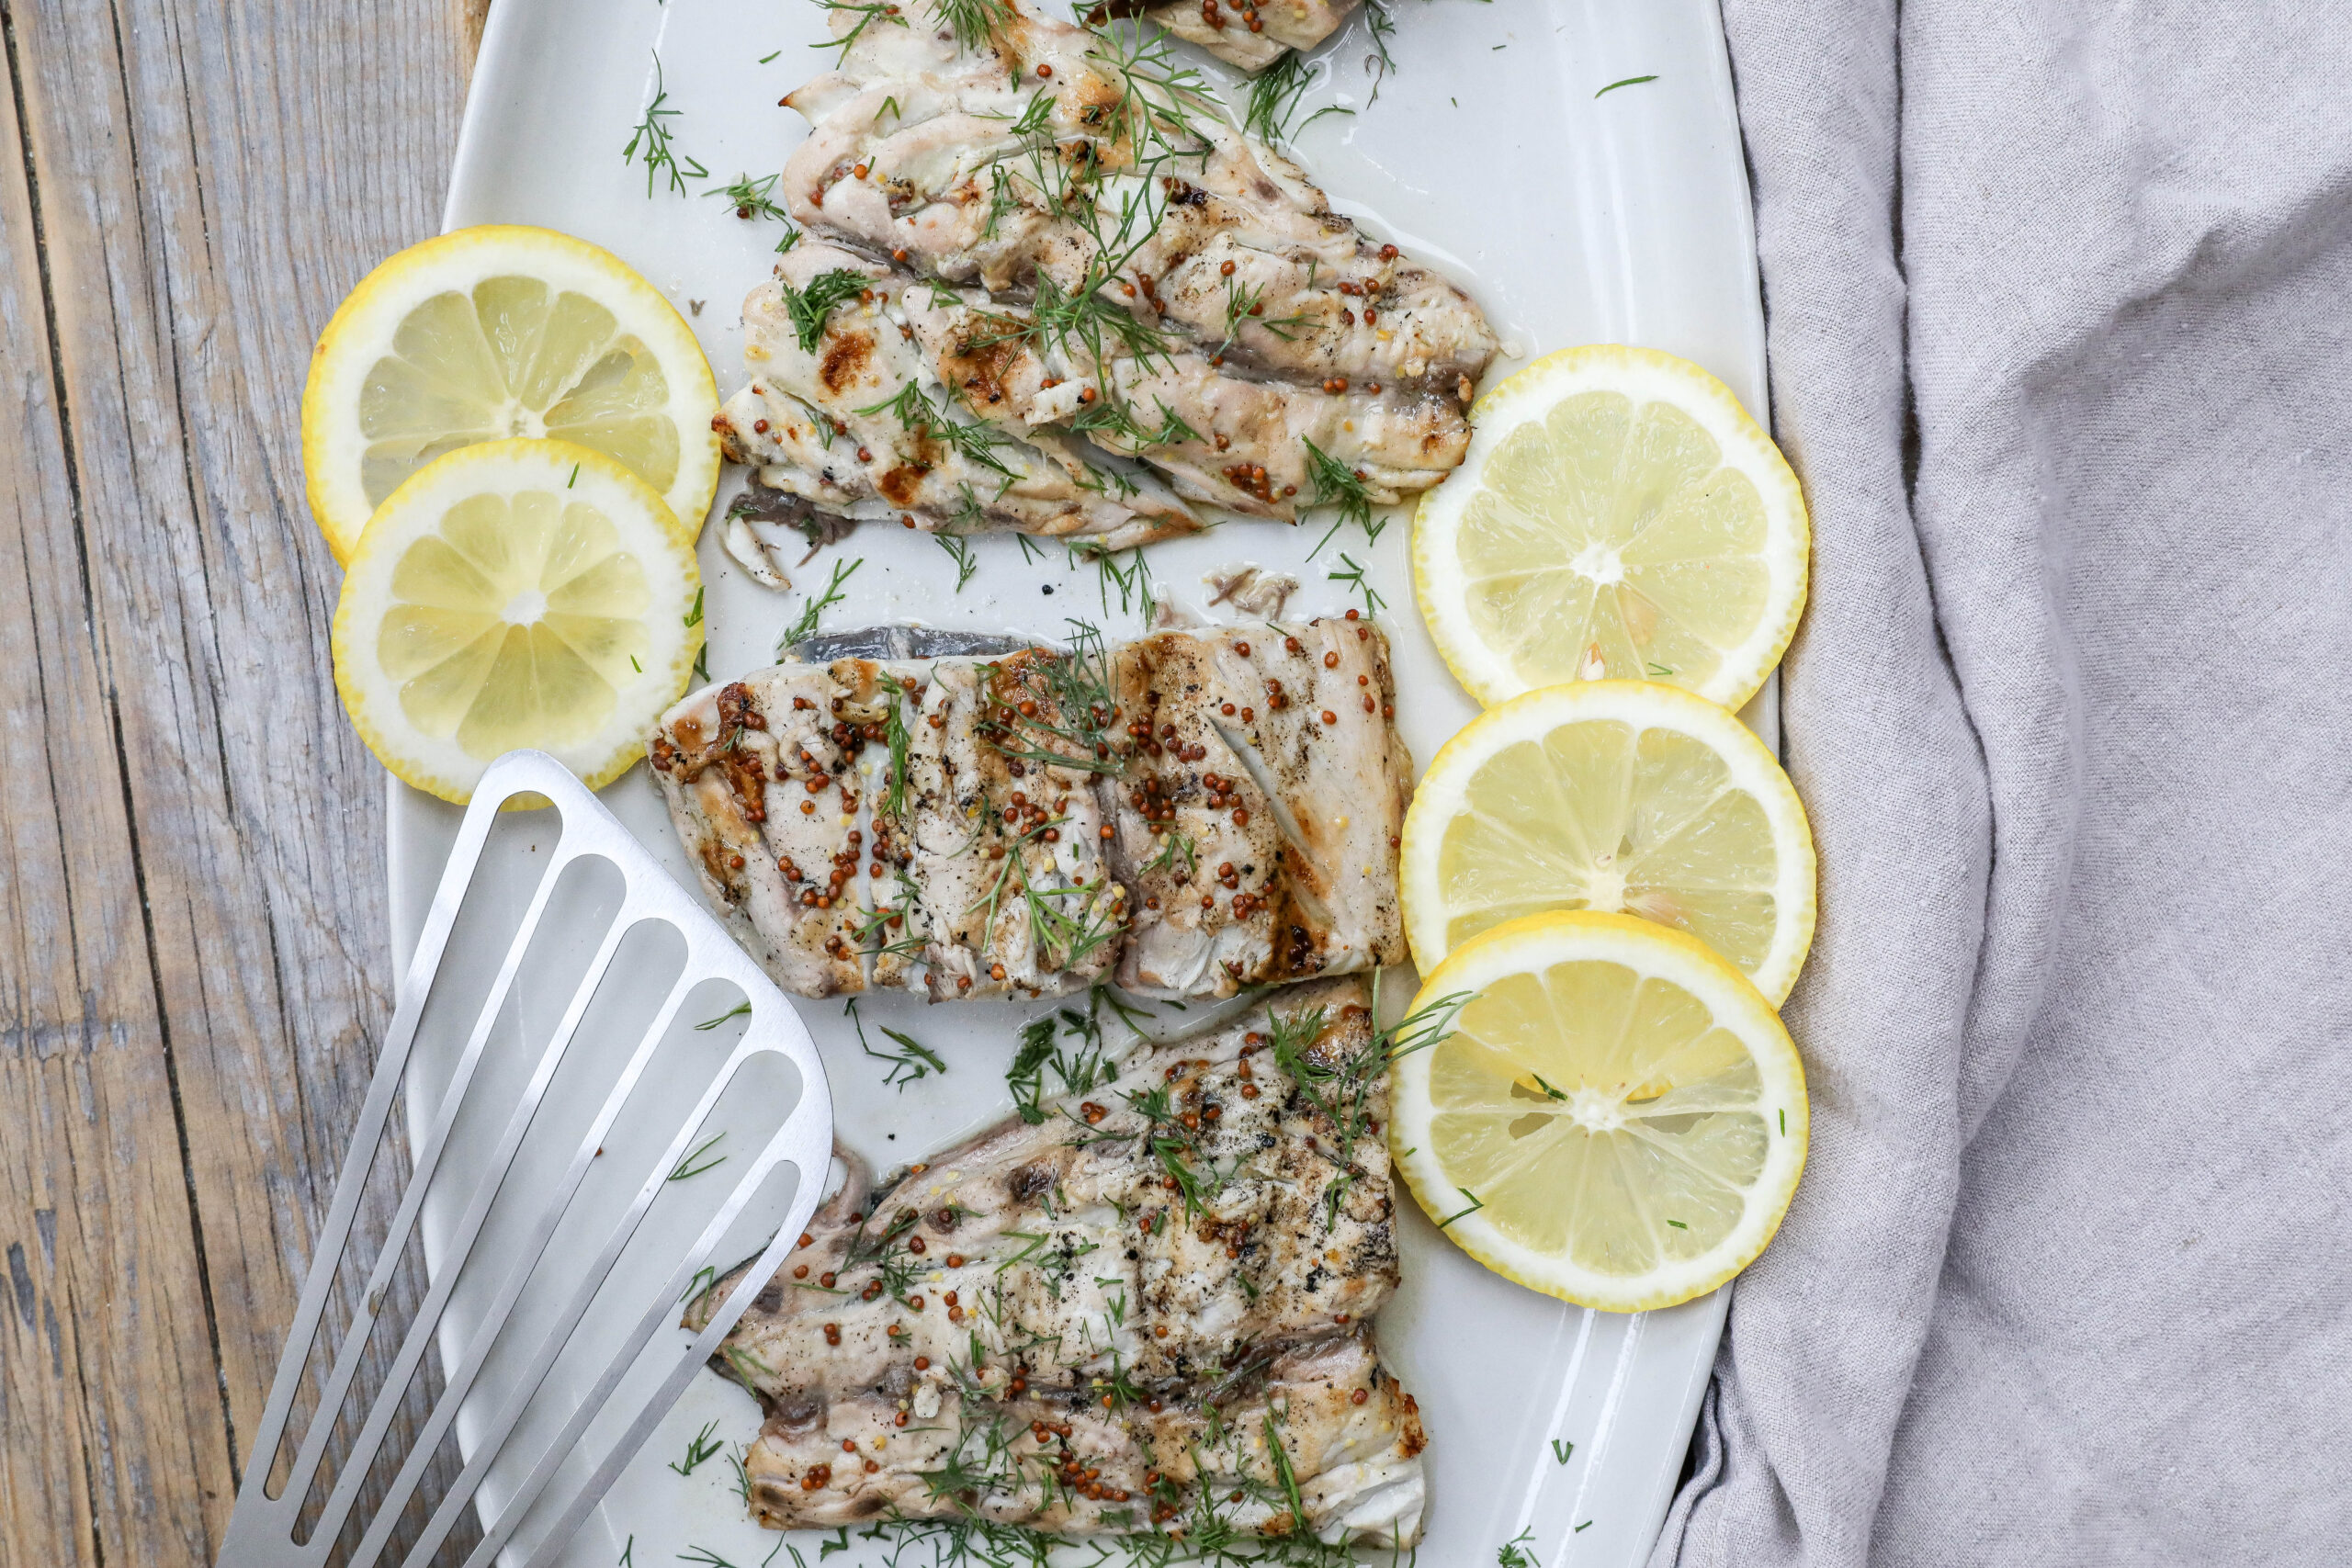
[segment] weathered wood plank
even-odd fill
[[[89,554],[108,547],[105,525],[81,503],[51,344],[52,299],[38,244],[36,190],[28,177],[18,40],[10,28],[8,109],[0,130],[0,355],[9,383],[0,454],[0,1238],[8,1274],[0,1339],[0,1562],[27,1564],[187,1562],[206,1555],[229,1458],[153,971],[131,864],[132,838],[119,765],[117,711],[87,594]]]
[[[209,1562],[254,1427],[389,1002],[382,915],[381,775],[344,724],[328,670],[327,630],[339,579],[302,502],[297,408],[311,341],[342,294],[383,254],[434,231],[461,99],[460,17],[445,0],[347,7],[124,1],[6,12],[28,150],[9,162],[7,347],[29,420],[47,410],[47,448],[29,432],[5,456],[18,540],[0,597],[0,670],[41,671],[38,699],[7,682],[7,882],[6,1072],[27,1078],[0,1117],[39,1101],[30,1139],[0,1139],[1,1230],[24,1230],[34,1314],[10,1314],[0,1561]],[[40,1305],[53,1289],[62,1314],[55,1365],[90,1380],[43,1403],[20,1383],[51,1360]],[[39,1266],[32,1212],[54,1212],[57,1264]]]

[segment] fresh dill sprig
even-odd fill
[[[1653,82],[1660,78],[1655,73],[1625,78],[1611,83],[1595,93],[1594,97],[1596,98],[1619,88]]]
[[[1019,477],[998,453],[1014,445],[1010,435],[991,425],[958,422],[931,401],[917,381],[909,380],[893,398],[854,411],[862,415],[889,412],[917,440],[938,439],[974,465],[991,470],[1009,480]]]
[[[710,1151],[726,1136],[723,1129],[691,1150],[673,1168],[665,1179],[673,1182],[689,1179],[726,1162],[726,1155],[710,1156]]]
[[[689,1476],[696,1467],[719,1452],[725,1445],[713,1437],[718,1421],[714,1420],[706,1424],[691,1441],[682,1461],[671,1461],[667,1467],[682,1476]]]
[[[1121,613],[1125,615],[1139,597],[1141,616],[1148,623],[1156,613],[1157,604],[1148,566],[1142,547],[1135,547],[1125,569],[1119,565],[1115,554],[1096,545],[1069,547],[1069,564],[1074,570],[1082,562],[1091,563],[1098,570],[1098,586],[1103,615],[1109,615],[1108,597],[1114,588],[1120,596]]]
[[[887,671],[879,676],[880,684],[890,699],[885,723],[885,741],[888,760],[889,784],[876,805],[877,815],[896,822],[904,822],[910,800],[910,752],[911,739],[905,719],[905,706],[910,696],[908,687]]]
[[[950,532],[933,533],[933,539],[954,562],[957,574],[954,592],[959,593],[977,570],[977,561],[969,541],[962,536]]]
[[[1295,131],[1328,115],[1353,116],[1354,110],[1336,104],[1325,105],[1294,126],[1293,122],[1304,96],[1316,79],[1315,68],[1300,54],[1292,51],[1252,78],[1241,126],[1245,132],[1268,144],[1290,139]]]
[[[814,277],[804,291],[781,277],[777,281],[799,346],[804,353],[815,353],[831,314],[840,305],[861,296],[872,284],[872,279],[850,268],[832,268]]]
[[[1101,631],[1090,623],[1072,618],[1070,646],[1065,653],[1042,650],[1017,660],[982,666],[990,682],[975,732],[1005,758],[1106,774],[1124,773],[1126,762],[1125,746],[1114,743],[1110,729],[1116,705],[1110,661]]]
[[[869,1057],[890,1065],[883,1083],[903,1090],[905,1086],[934,1074],[944,1075],[947,1065],[936,1053],[901,1032],[877,1025],[883,1034],[899,1048],[895,1052],[874,1049],[867,1040],[854,998],[846,1004],[846,1013],[853,1022],[862,1052]]]
[[[798,617],[779,641],[778,652],[814,635],[823,612],[845,599],[842,585],[863,563],[862,557],[845,563],[836,561],[833,565],[830,582],[822,593],[804,605]]]
[[[1337,506],[1339,519],[1308,553],[1310,560],[1343,524],[1355,523],[1364,530],[1367,544],[1376,541],[1386,522],[1374,516],[1373,498],[1363,475],[1324,452],[1311,439],[1301,437],[1308,457],[1307,477],[1314,489],[1311,504]]]
[[[1343,569],[1327,572],[1327,581],[1345,582],[1363,596],[1366,615],[1375,614],[1385,607],[1385,600],[1366,577],[1367,569],[1355,561],[1351,556],[1343,551],[1339,558]]]
[[[1148,874],[1166,868],[1181,881],[1190,882],[1197,871],[1197,847],[1191,836],[1172,831],[1163,837],[1159,852],[1139,868],[1139,874]],[[1183,862],[1181,872],[1175,868],[1178,859]]]
[[[1269,1044],[1277,1064],[1306,1100],[1330,1126],[1332,1138],[1317,1150],[1337,1168],[1325,1191],[1326,1211],[1334,1219],[1347,1191],[1362,1175],[1353,1163],[1357,1144],[1367,1135],[1371,1098],[1396,1059],[1430,1048],[1451,1033],[1454,1017],[1470,998],[1470,992],[1455,992],[1437,998],[1394,1024],[1379,1031],[1351,1055],[1335,1055],[1318,1046],[1328,1021],[1324,1009],[1287,1015],[1269,1014]],[[1374,1015],[1377,1018],[1377,979],[1375,976]]]
[[[897,0],[816,0],[820,9],[853,14],[859,18],[848,32],[839,37],[814,43],[810,47],[820,50],[840,50],[842,59],[845,59],[847,49],[856,41],[870,26],[882,22],[905,28],[909,25]]]
[[[709,172],[690,155],[682,155],[673,144],[673,130],[667,122],[680,114],[678,108],[665,107],[667,96],[660,56],[655,52],[656,92],[624,149],[624,165],[637,162],[641,152],[647,170],[647,197],[652,197],[657,177],[665,175],[673,194],[688,195],[686,178],[707,179]]]
[[[1300,54],[1294,51],[1286,52],[1251,80],[1242,123],[1244,131],[1270,143],[1285,135],[1289,118],[1314,79],[1313,70]]]
[[[976,50],[985,43],[995,30],[1010,20],[1010,11],[1001,0],[929,0],[929,6],[937,21],[952,32],[959,46],[967,50]]]
[[[746,173],[730,185],[706,192],[709,196],[724,197],[741,220],[765,219],[789,222],[788,214],[771,198],[781,174],[773,174],[755,181]]]
[[[708,1032],[716,1029],[728,1021],[740,1016],[748,1016],[752,1010],[749,1000],[738,1003],[726,1012],[697,1023],[693,1027],[698,1032]]]
[[[1519,1534],[1498,1549],[1497,1562],[1499,1568],[1541,1568],[1540,1561],[1527,1545],[1533,1538],[1532,1529],[1522,1529]]]
[[[1084,1092],[1116,1077],[1116,1069],[1104,1039],[1101,1013],[1106,1002],[1132,1028],[1129,1011],[1100,984],[1091,989],[1088,1008],[1083,1013],[1069,1007],[1034,1020],[1022,1030],[1020,1046],[1006,1076],[1017,1111],[1023,1122],[1034,1126],[1046,1121],[1043,1100]],[[1059,1088],[1048,1093],[1045,1077],[1049,1071],[1058,1082]]]
[[[1442,1230],[1447,1228],[1453,1224],[1481,1210],[1486,1206],[1476,1194],[1466,1188],[1457,1187],[1456,1190],[1469,1201],[1466,1207],[1437,1222],[1437,1227]]]

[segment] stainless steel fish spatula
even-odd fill
[[[276,1375],[219,1561],[228,1568],[356,1567],[552,1562],[794,1244],[826,1186],[833,1117],[823,1070],[807,1031],[785,999],[713,918],[560,762],[519,750],[490,767],[466,812],[408,970]],[[759,1253],[697,1335],[677,1326],[685,1300],[716,1294],[730,1265]],[[469,1506],[478,1509],[479,1544],[453,1536]]]

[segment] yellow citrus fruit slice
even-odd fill
[[[1414,531],[1415,581],[1420,607],[1440,651],[1464,687],[1487,705],[1563,682],[1608,678],[1664,681],[1735,708],[1759,688],[1792,637],[1805,598],[1810,529],[1800,486],[1778,449],[1722,383],[1694,364],[1663,353],[1612,344],[1555,352],[1514,375],[1480,399],[1472,411],[1473,436],[1461,468],[1420,502]]]
[[[610,252],[550,230],[495,224],[461,230],[403,250],[377,267],[340,305],[316,346],[302,406],[303,457],[311,508],[338,561],[347,559],[371,513],[401,484],[438,457],[473,444],[545,435],[575,443],[616,459],[654,490],[686,525],[698,530],[717,487],[720,452],[710,423],[718,408],[711,370],[691,330],[654,288]]]
[[[651,723],[684,693],[702,645],[701,583],[691,539],[657,493],[615,460],[568,442],[519,440],[473,445],[441,458],[405,482],[375,513],[350,558],[332,633],[336,682],[353,725],[385,766],[407,783],[453,802],[466,802],[489,761],[524,746],[551,752],[594,789],[610,782],[639,757]]]
[[[1546,687],[1487,711],[1443,747],[1416,791],[1403,830],[1399,881],[1407,931],[1417,964],[1425,975],[1474,935],[1513,919],[1553,908],[1623,912],[1690,932],[1739,969],[1775,1006],[1788,994],[1807,953],[1815,926],[1815,857],[1804,806],[1770,750],[1726,709],[1657,682],[1602,682]]]
[[[1690,936],[1623,915],[1557,911],[1507,923],[1466,942],[1428,978],[1415,1010],[1466,993],[1452,1029],[1430,1047],[1400,1054],[1392,1069],[1391,1150],[1419,1205],[1474,1258],[1525,1286],[1610,1312],[1649,1310],[1688,1301],[1725,1282],[1760,1254],[1785,1214],[1805,1158],[1809,1122],[1803,1064],[1773,1009],[1741,975]]]

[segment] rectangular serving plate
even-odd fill
[[[1765,411],[1764,345],[1748,191],[1716,0],[1392,0],[1394,72],[1378,74],[1362,16],[1320,60],[1305,110],[1339,106],[1299,135],[1295,152],[1343,212],[1453,272],[1486,307],[1506,343],[1488,384],[1536,355],[1584,342],[1636,343],[1689,356],[1724,378],[1752,412]],[[776,98],[822,68],[823,12],[797,0],[503,0],[492,10],[463,123],[444,227],[513,221],[554,227],[613,249],[659,286],[697,331],[725,396],[742,383],[739,302],[771,265],[778,226],[741,220],[711,190],[739,175],[774,173],[803,129]],[[1512,1285],[1472,1263],[1401,1199],[1402,1290],[1379,1319],[1383,1349],[1419,1400],[1428,1427],[1430,1504],[1420,1557],[1434,1568],[1481,1568],[1518,1537],[1545,1567],[1633,1564],[1645,1558],[1676,1483],[1724,1317],[1723,1292],[1667,1311],[1624,1315],[1584,1312]],[[710,670],[725,676],[772,662],[776,637],[834,562],[864,558],[827,629],[899,621],[1057,637],[1073,614],[1125,636],[1141,626],[1091,569],[1028,561],[1012,538],[977,539],[979,571],[959,593],[954,566],[928,538],[868,526],[798,570],[790,597],[760,587],[704,532]],[[1010,1112],[1001,1076],[1019,1027],[1043,1005],[930,1008],[910,997],[862,1000],[866,1024],[898,1027],[939,1048],[949,1073],[893,1090],[833,1003],[799,1003],[828,1062],[842,1136],[880,1168],[911,1159]],[[1394,648],[1400,728],[1421,764],[1477,709],[1449,676],[1413,610],[1403,513],[1370,545],[1352,529],[1307,559],[1323,526],[1234,522],[1149,552],[1159,594],[1208,614],[1202,573],[1244,559],[1300,577],[1290,615],[1335,612],[1352,601],[1327,575],[1340,550],[1369,565]],[[668,1467],[707,1421],[730,1444],[751,1438],[759,1417],[747,1394],[703,1375],[571,1545],[568,1562],[656,1564],[696,1547],[746,1568],[770,1558],[778,1539],[748,1524],[722,1461],[681,1476]],[[460,812],[393,782],[388,838],[396,972],[403,971]],[[658,90],[679,149],[710,170],[686,197],[654,188],[620,150]],[[607,788],[605,800],[683,881],[693,876],[642,771]],[[1775,740],[1776,683],[1744,716]],[[853,1540],[848,1568],[881,1562],[882,1547]],[[532,852],[526,832],[512,836],[518,873]],[[743,481],[730,471],[718,510]]]

